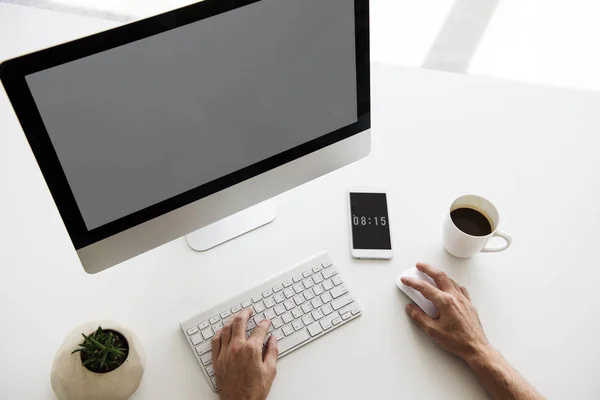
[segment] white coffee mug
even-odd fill
[[[505,250],[511,245],[512,239],[507,232],[497,229],[500,221],[499,214],[495,206],[489,201],[482,197],[474,195],[465,195],[456,199],[452,204],[446,218],[443,229],[443,239],[446,250],[452,255],[459,258],[468,258],[479,252],[497,252]],[[451,217],[451,212],[460,208],[471,208],[483,214],[491,224],[491,233],[484,236],[475,236],[465,233],[456,226]],[[488,241],[495,236],[503,238],[506,243],[499,245],[487,245]]]

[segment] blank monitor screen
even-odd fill
[[[357,121],[357,88],[355,51],[354,0],[263,0],[209,18],[26,76],[26,81],[58,157],[87,228],[91,230],[312,140]]]

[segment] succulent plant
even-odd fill
[[[128,354],[128,344],[125,338],[120,334],[111,330],[103,330],[100,325],[97,330],[88,336],[82,333],[84,341],[72,353],[80,352],[82,361],[84,366],[91,371],[96,372],[109,372],[119,367],[125,360]]]

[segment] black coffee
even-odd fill
[[[492,225],[486,216],[480,212],[471,208],[460,208],[450,212],[451,218],[455,225],[463,232],[473,236],[486,236],[492,232]]]

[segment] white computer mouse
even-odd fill
[[[427,281],[433,286],[437,287],[433,279],[424,273],[416,269],[415,266],[404,271],[401,275],[397,277],[396,282],[397,287],[403,292],[429,316],[433,318],[437,316],[438,309],[432,302],[424,297],[421,293],[414,289],[405,285],[401,281],[401,277],[409,277]]]

